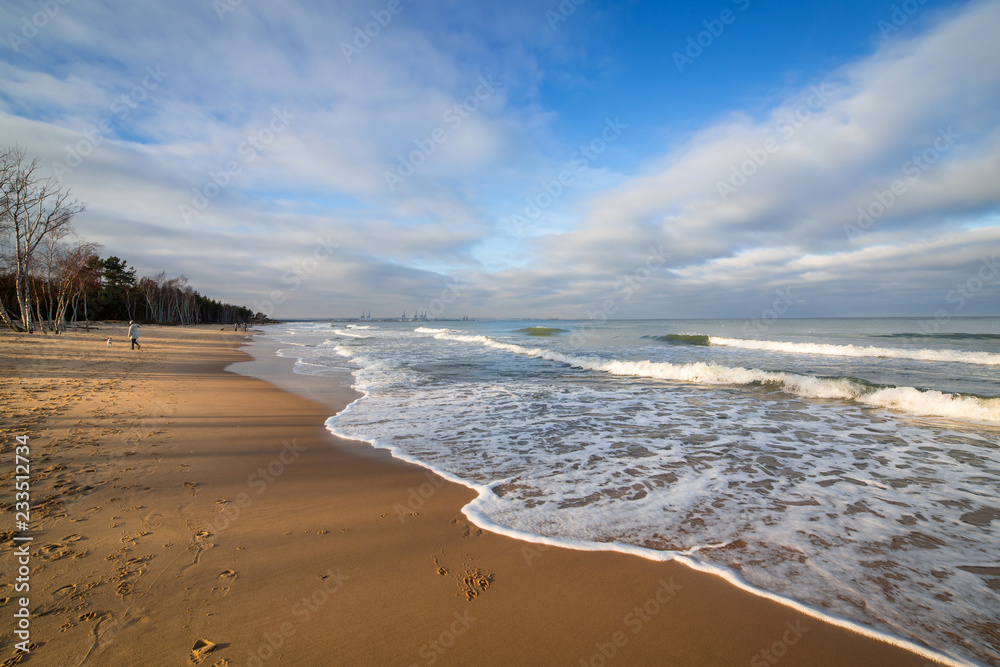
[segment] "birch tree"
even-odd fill
[[[66,311],[81,282],[87,279],[91,259],[95,257],[102,247],[98,244],[81,240],[70,244],[62,244],[57,253],[57,262],[52,285],[54,289],[54,306],[53,327],[55,334],[66,330]]]
[[[0,150],[0,234],[7,236],[12,249],[17,300],[20,308],[21,326],[29,333],[33,331],[31,307],[33,303],[30,273],[37,248],[50,235],[59,235],[71,229],[72,218],[86,209],[84,205],[71,198],[70,190],[62,187],[54,179],[42,177],[40,173],[40,161],[36,158],[29,162],[25,149],[14,147]]]

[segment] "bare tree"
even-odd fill
[[[73,320],[75,325],[77,318],[79,301],[82,296],[83,302],[83,310],[87,331],[89,331],[88,299],[91,294],[96,294],[100,289],[101,285],[102,263],[98,253],[101,247],[99,245],[90,256],[85,258],[83,268],[77,275],[72,287],[73,291],[72,300]]]
[[[90,242],[78,241],[71,244],[62,244],[57,253],[57,263],[53,281],[55,306],[52,319],[53,329],[56,334],[66,330],[65,313],[70,304],[70,299],[75,295],[79,285],[89,270],[88,266],[90,259],[100,253],[101,245]]]
[[[44,331],[45,321],[49,322],[53,331],[58,332],[56,309],[59,296],[56,292],[61,286],[67,252],[71,246],[63,242],[63,238],[72,234],[71,228],[65,226],[47,235],[40,247],[41,255],[40,261],[36,258],[32,263],[33,291],[40,330]]]
[[[0,265],[5,271],[10,269],[14,264],[13,223],[4,215],[0,214]],[[20,325],[12,316],[0,298],[0,318],[8,328],[16,330],[20,329]],[[7,156],[10,150],[2,150],[0,154],[0,183],[6,183],[11,170]],[[4,188],[0,185],[0,198],[3,197]],[[0,201],[0,207],[4,202]]]
[[[3,303],[2,299],[0,299],[0,319],[7,327],[16,331],[19,327],[18,323],[13,319]]]
[[[17,301],[20,307],[21,323],[25,331],[32,332],[32,290],[31,271],[36,249],[48,236],[58,236],[71,229],[72,218],[86,209],[84,205],[71,198],[69,190],[62,188],[53,178],[43,178],[40,174],[40,161],[36,158],[29,162],[25,149],[14,147],[0,150],[0,234],[9,237],[12,243]]]

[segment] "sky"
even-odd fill
[[[394,317],[417,310],[442,318],[746,318],[889,315],[934,318],[1000,314],[1000,5],[1000,1],[872,0],[865,2],[726,0],[699,3],[578,0],[509,0],[499,3],[417,0],[341,1],[188,0],[119,3],[84,0],[5,0],[0,18],[0,146],[20,145],[88,207],[74,222],[79,235],[136,266],[140,275],[183,274],[199,292],[279,318]]]

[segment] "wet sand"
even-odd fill
[[[100,330],[54,335],[0,333],[2,423],[4,539],[0,551],[3,590],[0,659],[38,665],[202,664],[215,666],[276,664],[397,665],[927,665],[927,660],[737,589],[719,577],[623,554],[549,548],[483,532],[460,513],[473,492],[365,445],[335,438],[322,426],[327,416],[356,398],[345,380],[295,380],[286,392],[262,380],[223,370],[250,358],[239,350],[247,336],[217,327],[141,327],[139,352],[122,343],[126,327],[102,325]],[[30,448],[31,519],[27,532],[14,527],[14,437],[27,435]],[[26,595],[30,612],[30,654],[15,649],[14,615]],[[13,590],[19,564],[14,537],[31,537],[28,593]],[[260,361],[236,367],[262,377],[287,378],[286,360]]]

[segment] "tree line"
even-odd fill
[[[184,276],[168,277],[166,272],[136,279],[136,270],[115,255],[101,259],[102,246],[78,237],[72,227],[73,218],[85,211],[85,205],[72,198],[70,190],[62,187],[54,179],[41,176],[39,159],[29,160],[26,152],[18,147],[0,148],[0,321],[12,330],[29,332],[50,330],[58,333],[83,320],[89,328],[90,320],[129,319],[168,324],[222,323],[229,324],[264,318],[248,308],[220,302],[202,295],[191,287]]]

